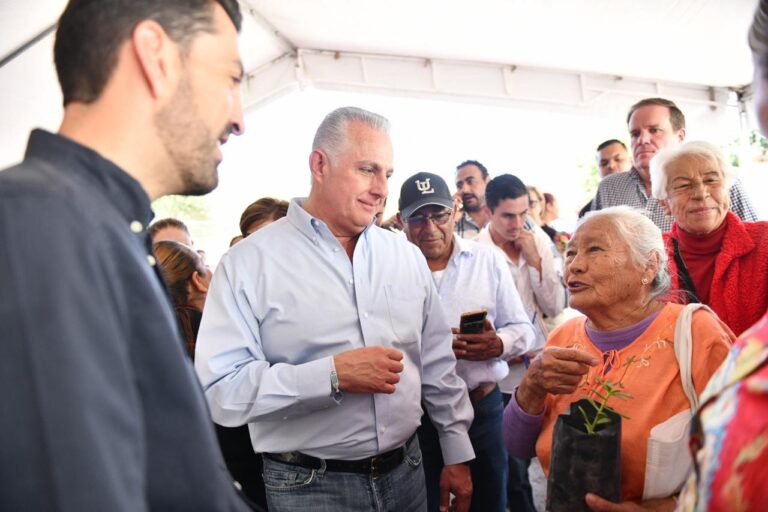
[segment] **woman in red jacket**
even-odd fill
[[[651,162],[652,194],[674,219],[671,230],[664,235],[672,278],[672,290],[681,289],[684,302],[699,302],[709,305],[737,336],[761,318],[768,306],[768,222],[743,222],[729,210],[729,190],[735,178],[731,167],[717,147],[707,142],[690,142],[659,152]]]

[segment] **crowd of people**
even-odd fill
[[[229,250],[213,271],[182,219],[152,220],[151,201],[167,194],[204,194],[216,187],[221,144],[244,130],[238,90],[243,71],[236,43],[242,17],[236,0],[70,0],[56,28],[55,60],[66,111],[59,132],[33,131],[23,163],[0,172],[0,262],[8,276],[0,290],[0,381],[11,391],[0,422],[0,508],[9,510],[414,511],[534,511],[528,472],[533,457],[552,476],[563,418],[589,403],[594,419],[581,409],[590,435],[621,419],[616,495],[550,482],[547,507],[559,511],[551,496],[569,494],[576,508],[596,511],[763,510],[768,504],[768,293],[768,222],[758,221],[754,205],[719,147],[706,141],[685,141],[685,115],[672,100],[642,98],[628,109],[629,148],[617,138],[601,142],[595,152],[601,183],[571,235],[551,227],[560,214],[556,198],[508,173],[492,173],[477,159],[457,164],[452,185],[430,171],[411,174],[401,185],[395,217],[383,219],[394,156],[386,117],[354,106],[335,109],[318,126],[309,156],[310,192],[304,199],[260,198],[245,208]],[[754,86],[760,128],[768,133],[768,1],[761,0],[748,36],[756,67]]]

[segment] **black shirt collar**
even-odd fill
[[[115,207],[128,222],[139,221],[145,229],[153,217],[150,200],[146,192],[136,180],[112,162],[104,158],[95,151],[63,136],[39,129],[34,129],[30,135],[24,159],[36,159],[41,160],[87,184],[100,190],[107,196]]]

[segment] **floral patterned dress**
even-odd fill
[[[768,312],[755,325],[743,333],[720,368],[711,379],[701,396],[700,407],[691,440],[691,448],[695,460],[696,469],[680,496],[678,511],[768,511]]]

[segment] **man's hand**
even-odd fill
[[[344,352],[334,356],[334,363],[339,381],[339,390],[357,393],[394,393],[396,385],[400,379],[399,373],[403,371],[404,365],[402,364],[403,354],[397,349],[385,347],[367,347]]]
[[[482,361],[501,356],[503,352],[503,344],[501,340],[497,335],[489,320],[485,319],[483,332],[479,334],[460,334],[457,328],[451,329],[456,336],[453,342],[453,350],[456,358],[474,361]]]
[[[540,275],[542,270],[541,263],[542,259],[537,250],[535,243],[534,234],[528,230],[522,229],[514,243],[516,248],[520,251],[520,254],[529,266],[536,268]]]
[[[460,464],[447,465],[443,468],[440,479],[440,512],[467,512],[470,506],[473,489],[471,475],[469,467],[466,463],[458,463]],[[453,501],[450,498],[450,494],[454,495]]]
[[[454,212],[454,220],[458,222],[463,214],[463,201],[461,195],[458,190],[452,197],[454,205],[453,204]]]
[[[396,213],[389,218],[382,222],[381,227],[385,229],[390,229],[394,228],[401,231],[404,229],[403,225],[400,219]]]
[[[588,506],[595,512],[646,512],[650,510],[656,512],[670,512],[674,511],[676,507],[676,501],[672,498],[653,499],[640,502],[628,502],[615,503],[604,499],[592,493],[588,493],[585,499]]]

